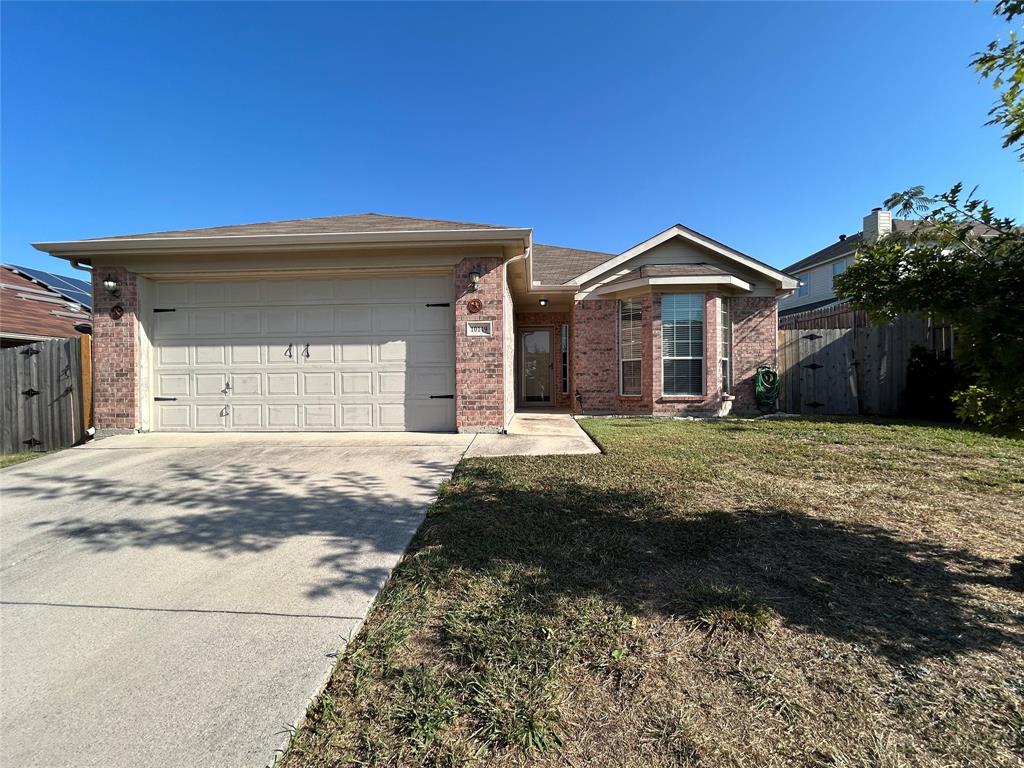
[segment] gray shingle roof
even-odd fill
[[[815,265],[853,253],[862,244],[862,233],[858,233],[848,236],[843,240],[838,240],[834,243],[784,268],[783,271],[793,275]]]
[[[500,229],[507,228],[497,225],[471,223],[387,215],[372,213],[275,221],[248,224],[153,232],[95,239],[115,239],[173,237],[180,238],[222,236],[250,236],[263,235],[360,233],[489,229]]]
[[[859,232],[834,243],[786,267],[783,271],[792,274],[802,271],[818,264],[851,254],[863,244],[863,233]],[[916,220],[898,219],[892,219],[892,225],[894,233],[910,233],[922,226],[932,226]],[[983,224],[977,224],[972,228],[974,235],[981,238],[991,237],[999,233],[995,230]]]
[[[560,285],[573,279],[610,259],[614,258],[615,254],[577,249],[566,247],[538,244],[534,243],[532,252],[534,281],[546,285]]]

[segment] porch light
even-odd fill
[[[470,288],[472,291],[476,291],[479,289],[479,285],[481,277],[480,271],[471,271],[469,274],[470,283]]]
[[[539,305],[542,307],[546,307],[550,301],[546,298],[540,298],[539,301]]]
[[[113,296],[118,296],[119,290],[118,292],[119,284],[109,273],[103,281],[103,287]]]

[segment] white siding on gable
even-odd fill
[[[801,272],[798,276],[805,280],[808,284],[806,294],[801,296],[799,291],[779,300],[779,310],[786,310],[809,304],[821,302],[836,297],[833,287],[834,265],[841,262],[850,263],[853,257],[847,256],[842,259],[838,259],[823,263]]]
[[[748,295],[767,296],[776,296],[775,287],[762,275],[740,265],[698,245],[676,239],[658,245],[630,260],[586,285],[587,289],[609,282],[645,265],[706,264],[722,269],[752,285],[754,290]]]

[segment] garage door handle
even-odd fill
[[[309,344],[305,344],[303,352],[303,356],[308,359],[310,356],[309,349],[310,345]]]
[[[293,345],[289,344],[284,354],[286,357],[291,358],[293,357],[293,351],[292,353]]]
[[[429,399],[454,399],[454,394],[449,394],[447,395],[433,395],[429,396]]]

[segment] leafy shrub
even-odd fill
[[[913,418],[943,421],[953,421],[955,417],[952,397],[957,388],[960,376],[949,354],[933,352],[922,346],[913,346],[907,368],[905,407],[906,415]]]
[[[1017,386],[1014,390],[998,393],[988,386],[976,384],[954,393],[952,399],[956,407],[956,415],[963,420],[986,430],[1007,434],[1024,434],[1024,385]]]

